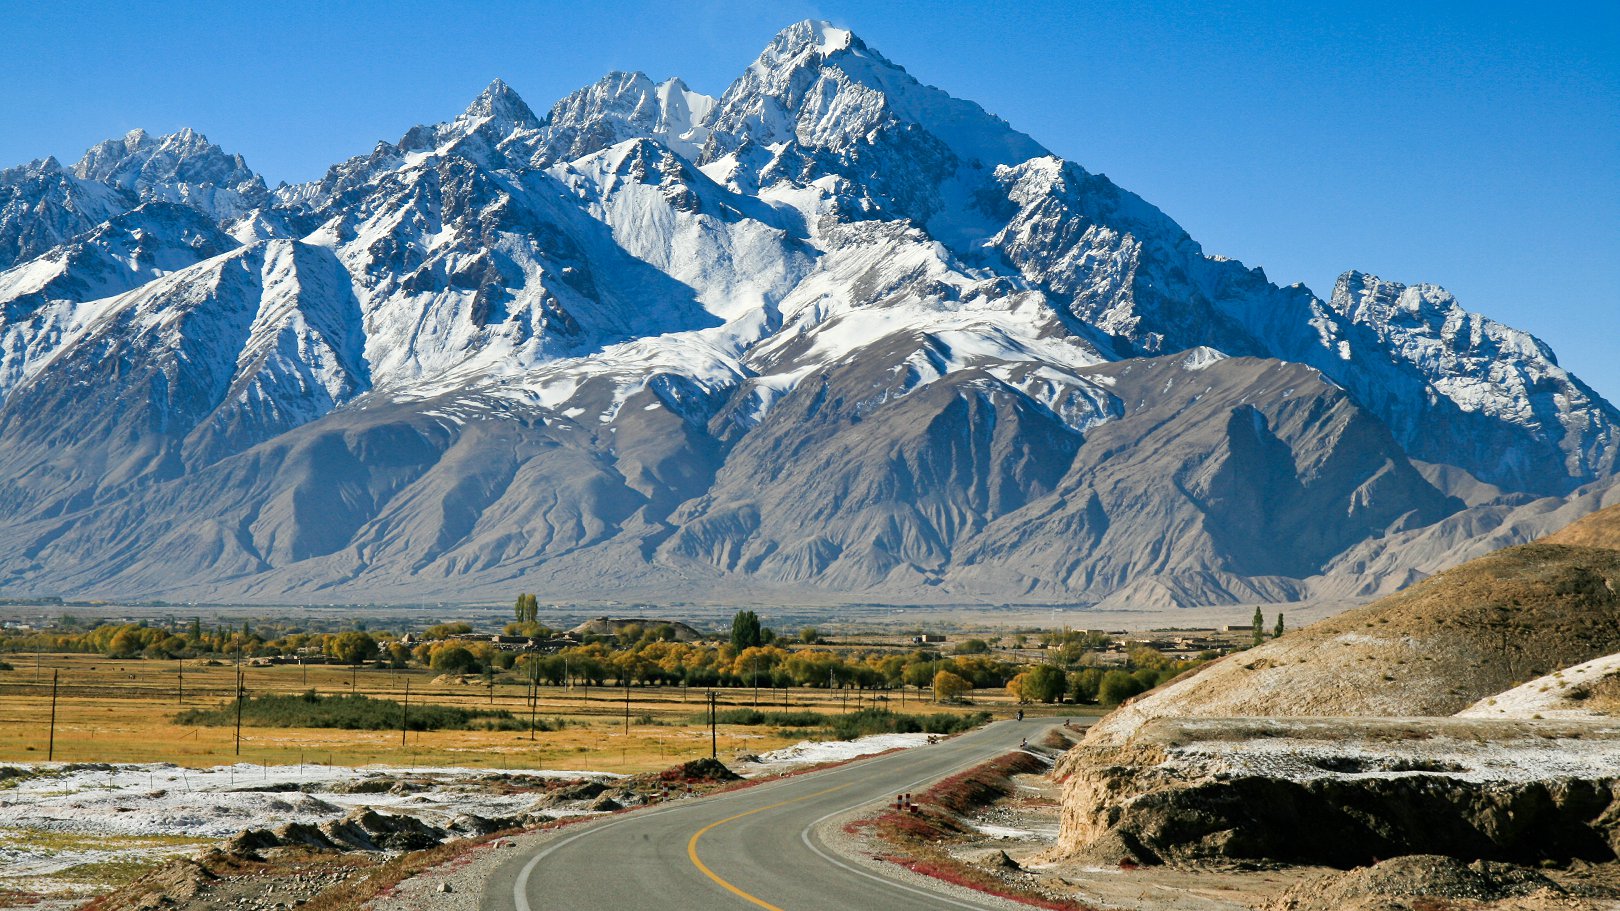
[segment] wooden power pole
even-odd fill
[[[55,729],[59,670],[53,670],[48,751],[48,761],[53,761],[54,755],[54,727]]]

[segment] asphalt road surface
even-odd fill
[[[884,877],[831,851],[816,834],[817,823],[859,806],[889,802],[900,792],[919,792],[932,782],[1017,747],[1022,737],[1037,741],[1050,724],[1033,720],[999,722],[948,740],[711,797],[672,803],[595,822],[511,859],[499,868],[486,891],[484,911],[715,911],[762,908],[771,911],[818,911],[1005,908],[993,899],[973,900],[937,892],[911,878],[905,881]]]

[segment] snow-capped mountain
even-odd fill
[[[221,222],[238,218],[266,202],[269,194],[262,178],[248,168],[241,155],[228,155],[201,135],[188,128],[157,139],[138,129],[119,140],[109,140],[92,147],[72,170],[76,177],[117,187],[145,199],[157,199],[188,204]]]
[[[564,596],[1093,601],[1153,605],[1300,597],[1326,589],[1384,537],[1495,531],[1512,508],[1606,482],[1615,471],[1617,413],[1530,336],[1466,311],[1443,290],[1347,273],[1328,300],[1203,250],[1166,214],[967,102],[920,83],[847,30],[806,21],[786,28],[719,98],[637,73],[613,73],[559,101],[542,117],[498,79],[459,115],[375,146],[307,184],[270,189],[244,162],[191,131],[102,142],[71,170],[47,160],[0,172],[0,573],[6,592],[263,599],[504,597],[519,586]],[[1418,569],[1383,550],[1363,588],[1406,582]]]

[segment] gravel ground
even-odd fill
[[[477,846],[453,860],[402,882],[389,893],[375,899],[366,906],[367,911],[420,911],[425,907],[436,911],[477,911],[483,904],[485,887],[498,867],[515,854],[527,853],[564,834],[579,832],[578,825],[526,833]]]
[[[865,836],[852,835],[844,830],[846,825],[873,814],[876,809],[868,807],[852,810],[824,821],[814,831],[815,840],[838,861],[875,876],[930,893],[940,893],[987,906],[1023,911],[1028,911],[1030,906],[949,883],[917,873],[901,865],[881,860],[875,855],[893,850]]]

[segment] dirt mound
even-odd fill
[[[321,851],[410,851],[431,847],[457,836],[452,832],[428,824],[412,816],[379,813],[369,807],[359,807],[340,819],[314,825],[295,823],[282,824],[273,830],[259,829],[242,830],[224,843],[224,853],[253,859],[268,848],[297,847]],[[477,817],[465,816],[458,817],[465,825]]]
[[[217,880],[218,876],[197,860],[186,858],[176,860],[140,877],[126,887],[102,897],[92,904],[96,911],[156,911],[185,903],[195,898],[209,884]]]
[[[712,782],[740,780],[741,776],[737,774],[716,759],[704,758],[687,762],[660,773],[659,780],[667,782]]]
[[[1559,531],[1540,539],[1539,543],[1620,550],[1620,504],[1589,514]]]
[[[1458,713],[1460,717],[1513,718],[1606,718],[1620,713],[1620,653],[1608,655],[1540,677],[1518,687],[1485,699]]]
[[[1451,857],[1435,855],[1415,855],[1396,858],[1340,874],[1333,874],[1296,885],[1278,899],[1263,906],[1265,911],[1429,911],[1436,908],[1457,907],[1453,902],[1496,902],[1506,899],[1531,899],[1508,906],[1521,909],[1589,907],[1570,901],[1570,892],[1537,871],[1518,866],[1482,861],[1466,863]]]
[[[1320,622],[1212,664],[1201,671],[1129,703],[1094,726],[1084,740],[1089,743],[1124,741],[1149,718],[1172,716],[1447,716],[1532,678],[1620,650],[1620,550],[1536,543],[1499,551],[1436,576],[1404,592]]]

